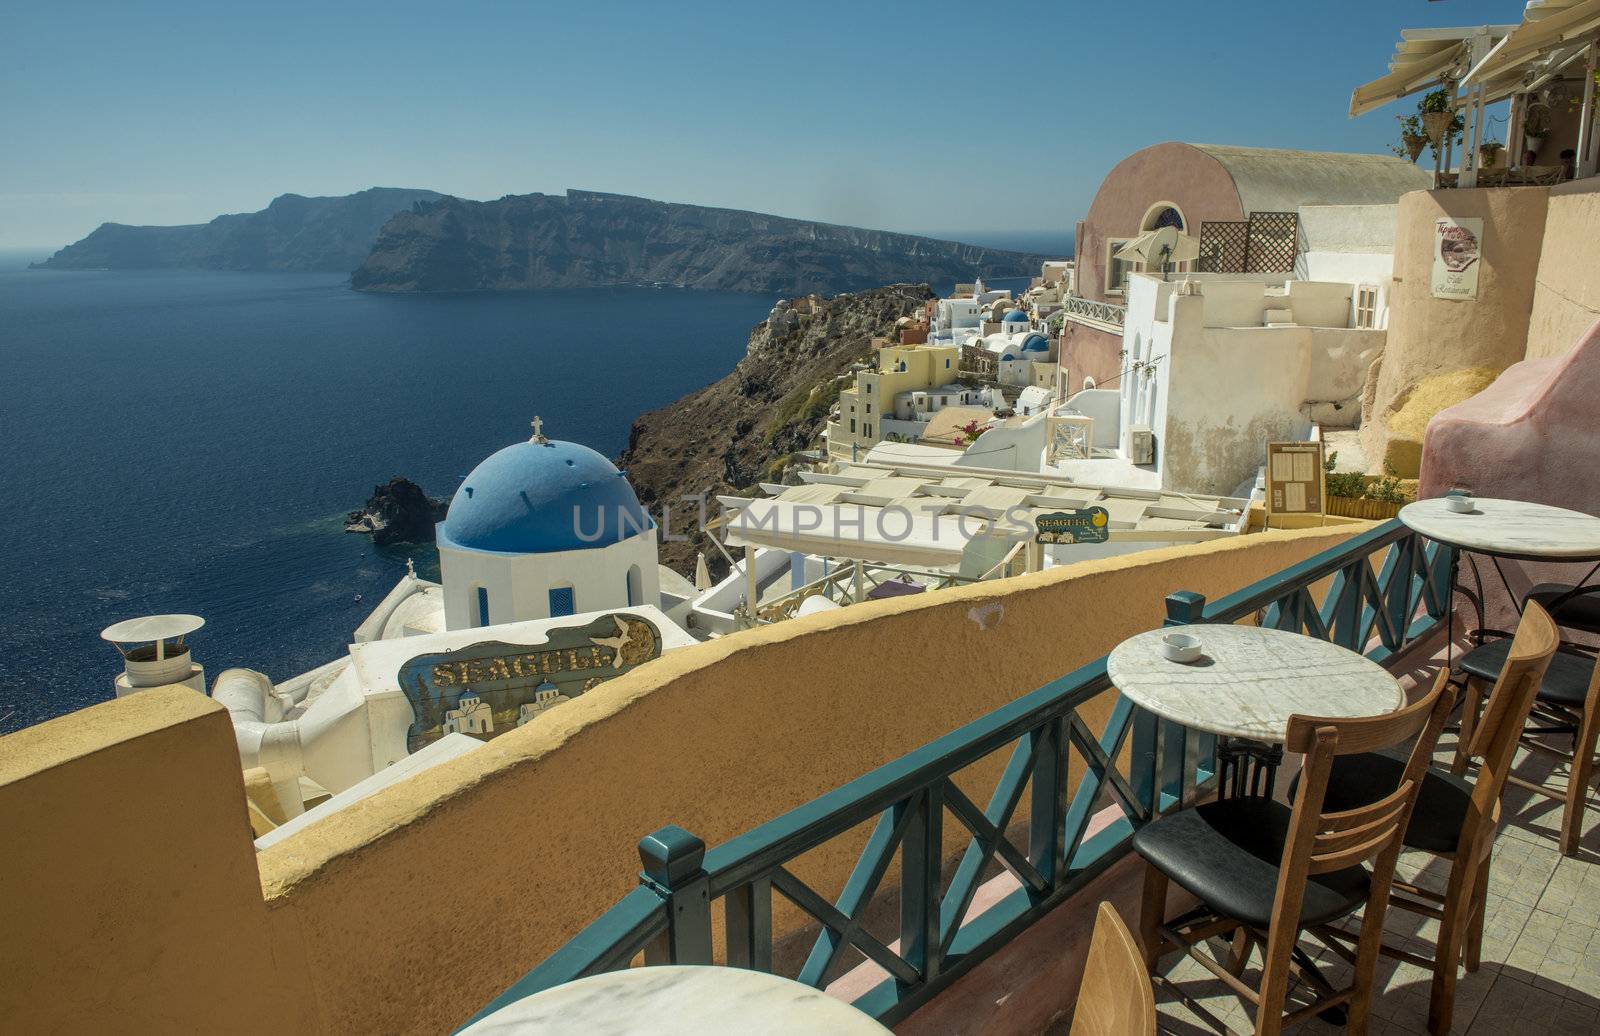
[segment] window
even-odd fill
[[[626,578],[627,603],[631,608],[643,604],[642,573],[639,565],[634,565],[629,568]]]
[[[551,617],[556,617],[572,615],[576,612],[575,604],[574,589],[570,586],[550,588],[548,592],[549,613]]]
[[[1107,241],[1105,295],[1124,295],[1129,274],[1138,266],[1133,262],[1114,258],[1115,253],[1127,245],[1130,239],[1114,238]]]
[[[489,596],[487,588],[479,586],[477,590],[477,626],[482,627],[491,625],[490,618]]]
[[[872,405],[870,401],[865,404],[865,413],[869,416],[872,412]]]
[[[857,422],[853,417],[850,421],[850,431],[853,435],[857,429]]]
[[[951,365],[951,360],[947,357],[944,362],[945,369],[949,369]]]
[[[1370,329],[1376,327],[1378,288],[1374,285],[1357,285],[1355,299],[1355,320],[1354,324],[1355,328]]]

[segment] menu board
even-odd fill
[[[1321,441],[1269,443],[1267,449],[1266,490],[1266,505],[1269,514],[1323,514],[1325,506],[1324,491],[1324,445]]]
[[[1478,283],[1482,254],[1483,220],[1479,218],[1446,217],[1435,220],[1434,252],[1431,276],[1431,295],[1436,298],[1460,300],[1469,300],[1478,298]]]

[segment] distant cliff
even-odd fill
[[[792,454],[819,445],[819,435],[838,396],[839,379],[854,363],[872,359],[872,337],[892,334],[897,318],[918,312],[933,295],[926,284],[898,284],[834,298],[779,303],[767,320],[752,329],[746,356],[724,378],[665,407],[640,416],[632,426],[628,447],[618,460],[643,503],[659,517],[661,507],[672,508],[671,533],[693,532],[697,515],[681,498],[706,493],[709,517],[719,513],[714,496],[744,490],[760,481],[779,481]],[[661,542],[661,561],[681,573],[692,573],[696,551],[704,550],[715,573],[726,569],[721,554],[695,534],[689,542]]]
[[[750,212],[660,202],[633,197],[574,190],[563,196],[528,194],[483,203],[446,198],[395,215],[382,230],[370,255],[351,278],[355,289],[404,292],[559,289],[628,284],[653,284],[791,295],[854,290],[903,281],[971,281],[976,274],[988,277],[1033,275],[1044,257],[922,237],[798,220]]]
[[[136,226],[108,223],[36,266],[57,269],[182,268],[247,271],[325,270],[347,272],[362,264],[385,222],[399,210],[444,197],[436,192],[416,189],[373,188],[342,197],[308,197],[287,193],[273,200],[266,209],[251,213],[222,215],[204,224],[181,226]]]

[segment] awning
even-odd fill
[[[728,511],[737,506],[737,514],[729,514],[724,524],[727,546],[769,547],[823,556],[931,568],[958,566],[969,540],[984,534],[989,523],[982,518],[949,514],[933,515],[906,508],[884,508],[853,504],[799,505],[780,500],[720,498]]]
[[[1449,72],[1467,61],[1470,40],[1483,36],[1500,40],[1516,27],[1509,25],[1486,25],[1471,27],[1403,30],[1389,64],[1389,73],[1357,88],[1352,94],[1349,115],[1355,117],[1395,100],[1438,85]]]
[[[1600,0],[1531,0],[1526,7],[1523,21],[1504,37],[1462,80],[1463,84],[1484,84],[1506,75],[1556,49],[1591,37],[1600,30]]]

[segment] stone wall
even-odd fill
[[[1600,319],[1600,177],[1560,185],[1549,190],[1548,214],[1528,328],[1526,355],[1529,359],[1562,355],[1573,349],[1588,329]]]

